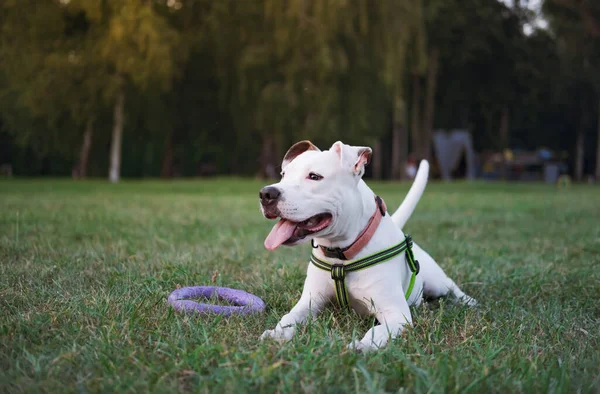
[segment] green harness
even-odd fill
[[[349,297],[344,281],[346,273],[361,270],[389,260],[405,251],[406,260],[412,273],[409,285],[405,295],[407,301],[412,293],[416,276],[419,272],[420,268],[418,261],[414,257],[412,249],[413,243],[411,236],[407,234],[404,241],[387,249],[361,259],[352,262],[348,264],[331,264],[316,257],[313,251],[311,257],[311,261],[317,268],[331,272],[331,277],[335,282],[336,294],[339,305],[343,308],[349,307]]]

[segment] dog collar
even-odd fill
[[[412,250],[413,242],[411,236],[407,234],[404,241],[389,248],[374,254],[347,264],[331,264],[318,258],[313,252],[311,256],[311,263],[320,269],[331,272],[331,278],[335,281],[336,295],[339,305],[343,308],[349,307],[349,297],[344,281],[346,273],[362,270],[385,261],[389,260],[403,252],[405,252],[406,261],[412,273],[408,288],[404,296],[408,300],[412,292],[414,285],[416,276],[420,270],[419,262],[414,258],[414,254]]]
[[[387,210],[385,203],[379,196],[375,196],[375,200],[377,205],[377,209],[370,219],[366,227],[352,244],[345,248],[331,248],[320,245],[318,246],[321,250],[325,257],[336,258],[342,260],[350,260],[360,252],[367,244],[374,234],[382,219],[385,215]],[[314,239],[311,243],[314,249],[315,248]]]

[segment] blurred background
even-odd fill
[[[377,179],[410,179],[420,158],[432,161],[432,176],[447,179],[478,178],[556,182],[563,173],[586,183],[600,178],[600,0],[45,0],[0,0],[0,172],[6,176],[106,177],[115,183],[122,177],[192,177],[234,174],[244,176],[277,177],[280,161],[290,144],[307,138],[325,150],[336,140],[373,147],[374,155],[367,176]]]

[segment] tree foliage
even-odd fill
[[[478,150],[510,147],[535,149],[541,145],[575,151],[575,140],[568,127],[575,115],[586,120],[585,130],[591,129],[597,112],[594,105],[573,106],[569,91],[582,95],[580,101],[595,100],[599,87],[598,6],[593,0],[547,0],[544,9],[552,29],[525,34],[523,28],[534,16],[525,9],[487,0],[290,0],[222,1],[190,0],[6,0],[1,3],[0,125],[6,142],[2,161],[13,161],[16,173],[38,173],[49,163],[66,163],[44,170],[63,174],[80,163],[84,147],[89,145],[89,174],[104,177],[109,163],[109,150],[123,152],[116,170],[125,176],[194,175],[213,173],[269,174],[289,144],[306,137],[324,146],[340,138],[351,143],[380,146],[377,156],[393,166],[383,165],[382,175],[395,176],[410,151],[426,158],[431,150],[431,129],[469,128]]]

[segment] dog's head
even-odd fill
[[[365,167],[370,161],[372,150],[367,147],[357,147],[346,145],[339,141],[333,144],[329,150],[321,151],[309,141],[301,141],[292,146],[285,155],[282,164],[282,178],[280,182],[262,188],[259,194],[262,213],[267,219],[280,219],[265,240],[265,247],[271,251],[282,245],[291,246],[306,242],[314,238],[334,239],[344,233],[352,220],[356,218],[346,213],[360,211],[362,198],[358,190],[358,185],[365,171]]]

